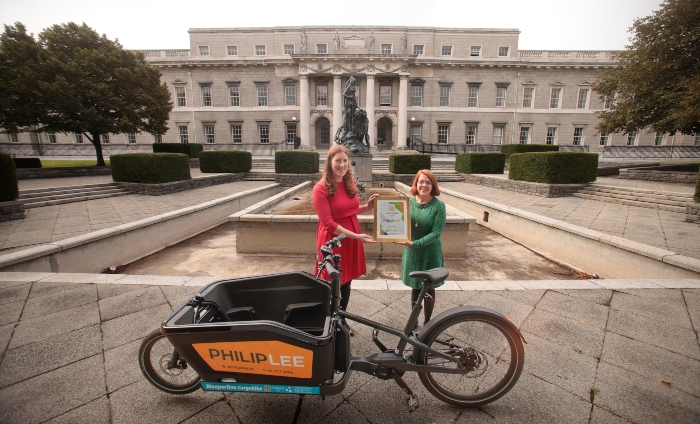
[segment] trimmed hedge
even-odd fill
[[[152,144],[153,153],[180,153],[188,155],[189,158],[198,158],[199,153],[203,151],[203,145],[195,143],[156,143]]]
[[[275,154],[275,173],[302,174],[311,174],[318,173],[319,171],[320,156],[318,152],[312,151],[290,150],[288,151],[277,151]]]
[[[13,201],[19,197],[18,184],[14,159],[9,155],[4,153],[0,153],[0,201]]]
[[[501,152],[506,154],[506,160],[510,160],[510,155],[516,153],[541,152],[554,152],[559,151],[559,145],[526,144],[508,144],[501,146]]]
[[[696,181],[696,185],[694,199],[696,203],[700,203],[700,172]]]
[[[14,158],[14,161],[16,168],[42,168],[42,164],[40,159],[38,158]]]
[[[237,151],[232,150],[228,151],[204,151],[199,153],[200,167],[200,171],[204,173],[239,173],[251,171],[252,166],[252,153],[245,151]]]
[[[504,153],[463,153],[457,154],[455,164],[455,171],[460,173],[497,174],[503,174],[505,166],[506,156]]]
[[[595,181],[597,177],[598,154],[594,153],[566,152],[545,152],[541,153],[517,153],[512,155],[510,159],[509,179],[552,184],[579,184]]]
[[[110,158],[113,180],[117,182],[143,183],[158,184],[191,179],[189,161],[188,155],[176,153],[136,153],[134,154],[124,154],[112,155]]]
[[[394,174],[414,174],[423,169],[431,170],[431,156],[428,154],[395,154],[389,156],[389,171]]]

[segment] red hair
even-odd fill
[[[347,148],[339,144],[335,144],[329,151],[327,156],[321,181],[323,186],[328,192],[331,197],[335,194],[336,184],[332,169],[332,161],[333,157],[340,153],[345,153],[350,159],[350,153]],[[343,182],[347,193],[350,198],[356,197],[358,191],[354,182],[353,173],[348,164],[348,169],[343,178]]]
[[[439,196],[440,192],[437,180],[434,174],[430,170],[424,169],[420,169],[416,174],[413,181],[411,189],[411,194],[415,196],[418,194],[417,183],[421,174],[425,175],[432,183],[431,196]]]

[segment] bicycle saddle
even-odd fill
[[[420,271],[414,271],[408,274],[410,277],[417,278],[424,280],[429,280],[433,284],[442,283],[449,275],[449,271],[445,268],[435,268],[430,270]]]

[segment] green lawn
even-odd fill
[[[42,167],[45,168],[55,168],[74,167],[91,166],[95,166],[97,162],[95,158],[95,160],[47,160],[41,159]],[[110,164],[109,160],[105,160],[105,164],[109,166]]]

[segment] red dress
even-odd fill
[[[314,185],[312,197],[314,206],[319,218],[317,235],[316,252],[326,242],[335,237],[333,233],[339,225],[348,230],[358,234],[362,233],[357,216],[359,211],[360,201],[357,196],[349,198],[343,182],[337,183],[335,195],[331,198],[321,182]],[[341,247],[333,249],[335,253],[341,255],[340,267],[341,271],[341,283],[344,284],[367,273],[363,243],[354,239],[346,238],[341,243]],[[322,277],[329,279],[327,274],[324,270]]]

